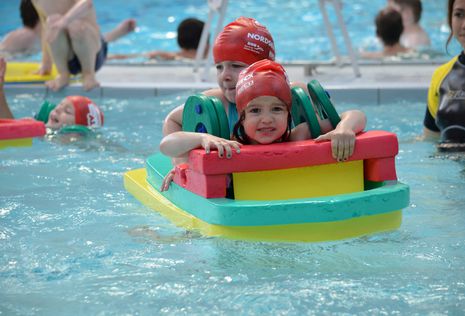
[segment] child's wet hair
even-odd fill
[[[197,49],[199,44],[204,25],[204,22],[195,18],[187,18],[180,23],[177,29],[177,41],[180,48],[187,49]]]

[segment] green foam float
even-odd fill
[[[227,139],[230,139],[230,133],[228,119],[220,99],[214,97],[198,94],[189,97],[184,105],[183,116],[183,131],[206,133]]]
[[[294,87],[291,89],[292,95],[292,108],[291,113],[295,126],[304,122],[308,123],[309,129],[313,139],[321,135],[321,129],[318,120],[318,116],[321,120],[328,119],[334,129],[340,121],[340,118],[326,91],[322,87],[317,80],[312,80],[307,86],[310,98],[301,87]]]

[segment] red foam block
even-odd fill
[[[232,159],[219,158],[216,152],[206,154],[204,150],[199,149],[191,151],[189,158],[189,168],[203,174],[210,175],[226,174],[234,172],[245,172],[293,168],[333,163],[336,162],[331,153],[331,145],[329,141],[318,143],[312,140],[306,140],[304,141],[283,143],[267,145],[252,145],[242,146],[240,154],[233,154]],[[384,131],[370,131],[361,133],[357,136],[354,153],[349,159],[349,161],[369,159],[394,157],[398,152],[398,145],[397,136],[392,133]]]
[[[173,180],[175,183],[188,190],[203,197],[208,198],[222,198],[226,197],[227,179],[227,175],[205,175],[189,169],[187,164],[182,164],[175,167],[175,174]]]
[[[31,119],[0,119],[0,140],[5,140],[27,138],[44,136],[46,132],[45,125],[43,122],[38,121]]]
[[[395,157],[389,157],[387,158],[378,158],[368,159],[364,160],[364,177],[366,180],[380,182],[380,181],[397,180],[395,165]]]

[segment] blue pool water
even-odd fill
[[[263,0],[246,0],[244,1],[230,1],[225,21],[229,22],[242,15],[254,17],[269,28],[275,39],[278,60],[284,61],[307,60],[327,60],[333,56],[318,6],[318,1],[312,0],[293,1]],[[205,0],[182,1],[162,0],[153,1],[149,0],[130,1],[116,0],[100,0],[95,2],[99,22],[104,33],[126,18],[136,18],[139,26],[137,32],[110,45],[110,53],[134,53],[152,50],[177,51],[176,28],[180,21],[187,17],[195,17],[206,20],[208,16],[208,8]],[[372,50],[377,47],[373,20],[377,12],[385,6],[386,0],[356,0],[354,1],[344,1],[343,14],[354,45],[357,49]],[[432,48],[419,57],[425,59],[448,59],[444,46],[449,33],[446,21],[446,1],[436,1],[428,0],[423,2],[422,25],[432,38]],[[18,9],[18,1],[5,0],[0,3],[1,12],[12,12],[3,16],[0,25],[0,38],[20,24]],[[455,42],[448,50],[452,56],[461,51]],[[343,43],[340,31],[335,32],[341,47]],[[330,15],[334,18],[332,7],[329,6]],[[39,55],[30,58],[39,60]]]
[[[183,94],[136,100],[105,99],[98,100],[105,112],[106,124],[99,138],[68,144],[39,139],[29,148],[11,148],[0,152],[0,315],[148,315],[171,314],[325,315],[329,314],[384,315],[462,314],[465,309],[465,195],[465,161],[459,157],[448,158],[437,154],[433,144],[415,140],[422,128],[424,104],[400,102],[382,106],[360,106],[368,115],[368,129],[381,129],[397,132],[401,148],[397,160],[398,178],[411,187],[411,205],[404,210],[403,225],[396,231],[342,241],[316,244],[247,242],[204,237],[174,226],[159,214],[142,205],[123,189],[123,172],[142,167],[147,156],[157,151],[161,135],[162,117],[187,96]],[[9,96],[13,112],[18,116],[30,116],[41,101],[33,94]],[[342,104],[337,109],[346,110],[350,105]]]

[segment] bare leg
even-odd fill
[[[81,65],[83,88],[87,91],[99,86],[99,82],[96,80],[95,73],[96,56],[101,47],[101,41],[99,31],[88,23],[81,20],[76,21],[71,23],[68,28],[72,49],[79,60]]]
[[[56,38],[53,42],[49,44],[52,56],[58,72],[58,76],[53,80],[46,82],[47,87],[54,91],[57,91],[69,84],[69,75],[70,77],[67,61],[69,60],[71,53],[70,46],[70,42],[68,37],[65,31],[60,31]],[[47,24],[52,21],[53,17],[50,17],[49,21],[47,21]]]
[[[120,38],[134,31],[136,26],[136,21],[133,19],[127,19],[123,21],[119,24],[119,25],[109,32],[105,34],[104,33],[104,38],[107,43],[115,41]]]

